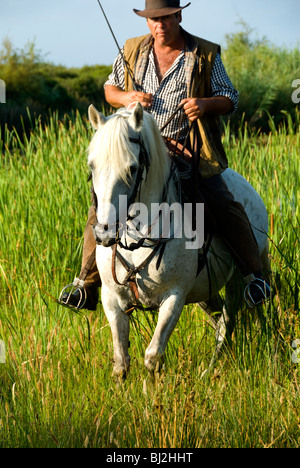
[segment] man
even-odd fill
[[[221,140],[220,115],[229,114],[236,109],[238,102],[238,93],[233,87],[224,68],[220,54],[220,46],[191,35],[181,28],[182,10],[190,5],[180,6],[179,0],[146,0],[145,10],[133,10],[138,16],[146,18],[150,34],[126,41],[124,48],[115,60],[113,71],[105,85],[105,95],[107,102],[115,108],[127,107],[138,100],[153,116],[161,129],[180,104],[184,108],[184,119],[179,114],[163,129],[162,136],[183,142],[188,134],[191,121],[196,123],[191,132],[189,148],[194,148],[192,142],[197,141],[199,161],[200,187],[206,203],[218,222],[218,230],[230,248],[247,284],[246,296],[249,303],[253,306],[258,305],[269,297],[270,291],[268,283],[262,279],[262,266],[257,244],[244,209],[239,203],[235,202],[221,175],[228,166],[226,155]],[[88,271],[85,267],[87,259],[91,259],[92,266],[89,270],[85,280],[68,298],[69,304],[90,309],[95,309],[100,281],[94,259],[95,244],[91,227],[95,218],[95,210],[91,208],[85,234],[82,271]],[[137,86],[133,86],[132,73]],[[127,66],[123,65],[126,58]],[[88,301],[83,304],[86,296]]]

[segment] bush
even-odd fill
[[[110,109],[105,102],[103,85],[111,71],[111,66],[87,66],[80,68],[68,68],[47,63],[41,53],[33,43],[28,43],[23,51],[15,49],[7,38],[3,43],[3,48],[0,54],[0,76],[7,84],[7,104],[0,107],[0,119],[2,128],[6,122],[8,127],[19,126],[21,114],[26,128],[28,121],[28,107],[31,115],[41,115],[42,119],[49,115],[49,111],[58,111],[59,117],[65,114],[72,115],[76,109],[82,114],[86,115],[89,104],[93,104],[104,111]],[[296,122],[300,107],[292,102],[291,96],[293,91],[292,84],[295,79],[300,79],[300,52],[298,48],[291,50],[275,47],[265,38],[252,40],[252,30],[243,22],[241,31],[234,34],[228,34],[222,56],[227,71],[234,85],[240,91],[240,101],[238,110],[231,118],[231,128],[239,129],[241,122],[247,122],[249,126],[256,130],[269,131],[269,117],[271,116],[276,128],[285,121],[287,112]]]
[[[226,35],[226,47],[223,53],[223,60],[227,71],[234,85],[240,92],[239,107],[232,120],[232,124],[237,128],[242,120],[248,121],[249,126],[265,131],[269,131],[269,113],[277,126],[286,119],[281,111],[286,111],[294,117],[298,107],[293,103],[291,97],[293,91],[291,82],[300,77],[300,52],[298,48],[291,50],[275,47],[266,38],[251,40],[252,31],[246,24],[242,22],[242,31],[236,34]]]
[[[30,125],[27,108],[29,109],[31,115],[41,116],[42,120],[49,116],[52,111],[58,111],[59,118],[65,114],[72,115],[76,110],[85,115],[89,104],[93,102],[96,107],[102,108],[104,103],[104,96],[103,85],[112,68],[108,66],[95,66],[69,69],[65,67],[47,63],[41,54],[35,47],[34,43],[28,43],[23,51],[15,49],[7,38],[3,43],[3,48],[0,54],[0,77],[6,82],[6,104],[0,107],[0,116],[1,128],[6,124],[10,129],[13,125],[19,130]],[[23,124],[21,123],[20,116],[22,116]]]

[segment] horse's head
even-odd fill
[[[98,204],[97,209],[97,223],[94,227],[94,232],[97,243],[107,246],[114,244],[130,214],[130,209],[146,180],[154,178],[156,182],[150,190],[158,192],[157,184],[161,184],[160,180],[165,179],[169,169],[169,162],[162,139],[153,118],[148,113],[144,113],[141,104],[137,103],[133,110],[121,109],[114,115],[106,117],[96,110],[94,106],[89,106],[89,119],[96,132],[90,144],[88,162],[91,168],[92,172],[94,190]],[[151,164],[151,171],[148,170]]]

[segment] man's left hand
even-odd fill
[[[204,116],[204,114],[209,113],[223,115],[231,112],[233,107],[232,101],[228,97],[224,96],[215,96],[217,97],[205,98],[188,98],[181,101],[181,105],[183,105],[184,110],[189,120],[192,122]]]
[[[184,110],[189,120],[192,122],[200,118],[205,114],[207,109],[206,104],[206,99],[194,98],[189,98],[181,101],[181,106],[183,103],[184,107],[183,106]]]

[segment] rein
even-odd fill
[[[135,308],[142,308],[139,304],[139,296],[136,278],[137,274],[146,267],[159,251],[161,249],[159,257],[157,261],[156,268],[159,269],[166,243],[174,238],[163,239],[163,232],[158,240],[154,240],[148,237],[143,237],[136,243],[131,243],[129,246],[125,245],[121,242],[120,231],[118,227],[116,242],[112,247],[112,275],[114,280],[117,285],[124,286],[129,285],[129,286],[134,297],[134,306],[124,313],[128,314],[132,313]],[[148,172],[149,164],[149,156],[143,141],[141,138],[136,139],[130,138],[129,140],[140,145],[139,161],[140,161],[139,169],[135,184],[134,189],[130,198],[128,206],[130,206],[135,200],[143,180],[143,174],[145,167]],[[118,250],[118,246],[126,250],[133,251],[141,247],[153,247],[153,249],[143,262],[138,267],[132,268],[129,265]],[[127,272],[126,276],[123,282],[119,281],[116,274],[116,260],[117,258]],[[174,176],[176,169],[176,165],[172,162],[169,176],[163,191],[163,203],[166,199],[167,195],[167,187]],[[135,219],[129,215],[127,217],[127,221]],[[149,241],[151,245],[144,245],[145,241]],[[150,226],[148,230],[148,234],[151,232],[152,226]],[[143,310],[151,310],[149,309],[143,308]]]
[[[147,258],[137,267],[131,268],[117,249],[118,245],[117,243],[112,246],[112,272],[113,278],[116,284],[122,286],[128,285],[128,283],[135,300],[134,302],[134,306],[127,311],[125,311],[125,315],[126,314],[132,313],[134,309],[142,307],[139,303],[139,294],[137,285],[136,276],[141,270],[143,270],[156,254],[162,245],[166,245],[157,242],[154,248]],[[116,274],[116,259],[117,257],[124,268],[127,272],[127,274],[123,282],[119,281]],[[147,310],[144,307],[143,310]]]
[[[143,179],[143,174],[145,167],[148,172],[149,164],[149,160],[148,153],[143,142],[141,138],[136,139],[134,138],[129,138],[129,141],[140,145],[139,162],[139,167],[138,172],[135,183],[134,188],[129,200],[128,206],[131,206],[136,198],[139,190],[141,186]],[[105,231],[110,230],[108,229],[116,227],[116,234],[117,232],[116,242],[120,244],[122,247],[127,249],[127,247],[121,244],[122,231],[124,227],[120,222],[119,218],[116,223],[103,225],[98,223],[96,219],[95,226],[96,224]],[[135,218],[128,215],[127,221],[134,219]]]
[[[142,184],[143,178],[143,173],[145,168],[147,174],[150,162],[149,161],[149,156],[143,140],[139,137],[140,138],[129,138],[129,141],[140,145],[139,164],[139,168],[134,187],[133,191],[131,195],[128,204],[128,208],[132,205],[137,196]],[[153,240],[152,238],[144,236],[135,243],[131,243],[128,247],[127,240],[125,246],[121,241],[120,230],[118,227],[117,234],[116,243],[122,248],[126,250],[134,251],[141,247],[151,247],[157,244],[157,242],[162,243],[167,242],[173,238],[163,239],[162,236],[157,240]],[[176,171],[176,165],[172,160],[169,176],[167,181],[163,190],[162,203],[166,202],[167,194],[167,189],[170,182],[174,176]],[[127,221],[131,221],[135,219],[135,216],[127,215]],[[153,226],[151,225],[148,230],[149,235]],[[151,245],[144,245],[145,242],[150,242]],[[158,221],[157,217],[154,222]],[[117,221],[117,225],[120,223]]]
[[[163,238],[163,232],[159,239],[155,240],[144,236],[136,242],[129,245],[125,236],[125,246],[121,240],[124,229],[119,220],[112,226],[117,228],[117,234],[115,242],[112,246],[112,274],[114,282],[120,286],[129,286],[133,296],[133,306],[123,313],[130,315],[135,309],[152,310],[142,306],[139,300],[139,295],[136,276],[140,272],[146,267],[160,250],[160,253],[156,265],[158,271],[167,242],[175,237]],[[149,155],[141,136],[137,138],[128,138],[131,143],[139,144],[140,148],[139,157],[139,166],[134,188],[129,200],[128,207],[133,204],[141,188],[143,180],[143,175],[145,168],[147,174],[150,164]],[[136,267],[131,267],[118,250],[118,246],[128,251],[134,251],[142,247],[151,247],[152,251],[140,265]],[[189,131],[182,146],[178,141],[179,131],[175,142],[165,139],[166,144],[174,155],[179,155],[182,162],[184,162],[186,154],[186,146],[188,138],[193,127],[193,124],[189,126]],[[178,182],[178,190],[181,202],[181,192],[180,181],[176,164],[172,159],[170,171],[168,179],[163,190],[163,203],[166,199],[168,186],[176,174]],[[116,264],[117,258],[127,273],[123,282],[118,281],[116,270]],[[162,131],[174,118],[177,112],[181,110],[183,106],[179,106],[160,130]],[[210,241],[202,258],[204,262],[199,269],[203,268],[206,261],[206,256],[210,245]],[[194,158],[192,154],[188,152],[187,158],[190,164],[194,165]],[[132,221],[135,217],[128,214],[127,221]],[[153,223],[148,230],[148,234],[152,231]],[[109,226],[101,226],[107,231]],[[146,246],[145,242],[151,243]],[[156,218],[155,222],[159,221]]]

